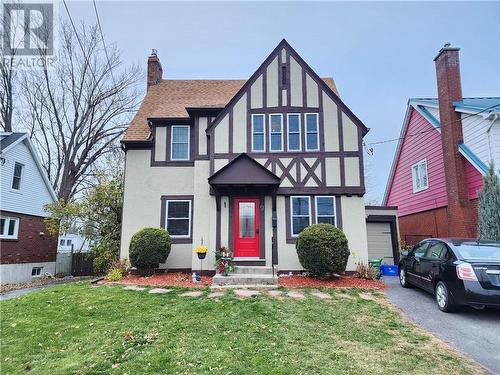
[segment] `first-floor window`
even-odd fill
[[[326,223],[336,225],[335,214],[335,201],[333,196],[319,196],[315,198],[316,200],[316,223]]]
[[[0,238],[7,239],[18,239],[19,220],[18,218],[8,217],[3,216],[1,217],[0,218]]]
[[[32,277],[41,276],[42,274],[43,267],[33,267],[32,270]]]
[[[296,236],[305,228],[311,224],[310,197],[306,196],[291,196],[291,230],[292,236]]]
[[[66,239],[60,239],[60,246],[65,246],[66,241],[64,240]]]
[[[172,126],[171,131],[171,160],[189,160],[189,149],[190,127],[188,126]]]
[[[166,228],[171,236],[175,238],[186,238],[190,237],[191,233],[191,200],[166,200]]]
[[[425,159],[418,162],[412,166],[412,170],[413,192],[415,193],[427,189],[429,186],[428,182],[427,163],[426,159]]]

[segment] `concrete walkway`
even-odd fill
[[[32,292],[50,287],[57,285],[65,284],[85,280],[84,278],[69,278],[65,280],[63,279],[56,279],[52,282],[44,285],[25,288],[10,291],[0,294],[0,301],[7,300],[21,296]]]
[[[500,310],[490,309],[478,310],[468,307],[464,307],[453,313],[443,313],[438,308],[433,295],[417,288],[404,289],[400,286],[398,278],[385,276],[383,280],[389,287],[387,291],[388,299],[399,308],[413,321],[419,325],[466,354],[487,368],[494,374],[500,375]]]

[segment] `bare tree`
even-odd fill
[[[23,116],[24,125],[31,131],[32,139],[40,154],[48,175],[59,198],[69,201],[87,187],[87,182],[94,177],[96,167],[108,153],[115,152],[118,147],[118,142],[138,105],[137,85],[140,77],[140,71],[137,66],[123,69],[120,54],[115,46],[109,46],[107,51],[108,59],[97,26],[81,26],[76,35],[70,24],[62,24],[55,66],[33,71],[23,76],[22,89],[26,103],[26,110]]]

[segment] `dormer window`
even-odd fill
[[[425,159],[418,162],[411,167],[412,169],[413,192],[415,193],[423,190],[428,189],[429,185],[428,180],[427,161]]]
[[[171,127],[171,160],[176,161],[184,161],[189,160],[189,151],[190,126],[183,126],[175,125]]]

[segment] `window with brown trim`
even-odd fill
[[[189,238],[191,235],[191,211],[191,200],[178,200],[166,200],[166,211],[165,226],[169,233],[172,238]]]

